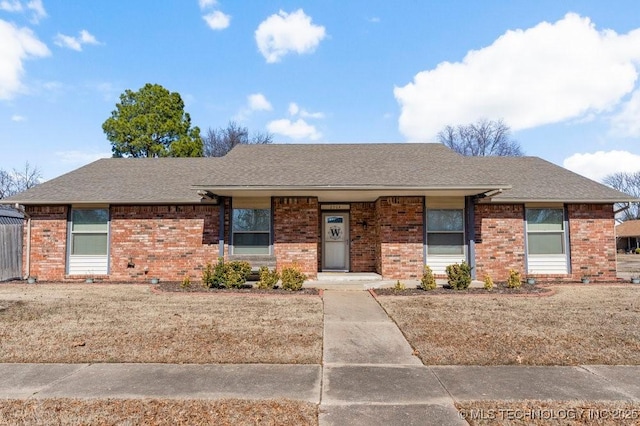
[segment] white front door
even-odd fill
[[[323,258],[323,270],[349,271],[349,213],[323,213],[323,248],[322,252]]]

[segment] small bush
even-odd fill
[[[207,263],[202,276],[203,286],[210,288],[219,288],[223,287],[230,288],[239,288],[244,285],[251,272],[251,267],[249,263],[245,261],[237,261],[225,262],[223,258],[218,258],[218,262],[214,265]]]
[[[183,279],[181,285],[182,288],[190,288],[191,286],[191,280],[189,276],[187,274]]]
[[[202,275],[202,283],[204,287],[212,288],[213,284],[213,275],[214,275],[212,263],[208,262],[203,270]]]
[[[281,274],[282,288],[286,290],[297,291],[301,289],[304,281],[307,277],[303,274],[297,266],[292,266],[283,268]]]
[[[464,290],[468,288],[471,283],[471,267],[464,261],[460,264],[454,264],[446,266],[446,272],[448,279],[448,283],[453,289],[460,290]]]
[[[275,270],[271,270],[266,266],[261,266],[259,272],[260,281],[256,284],[257,288],[262,289],[273,289],[277,284],[280,278],[280,274]]]
[[[483,279],[484,284],[483,286],[485,290],[490,291],[493,289],[494,285],[493,280],[489,274],[485,275],[484,280]]]
[[[393,288],[394,291],[401,291],[406,290],[406,285],[398,280],[397,281]]]
[[[510,288],[520,288],[522,284],[522,280],[520,272],[512,269],[509,272],[509,276],[507,280],[507,287]]]
[[[429,266],[425,265],[422,277],[420,281],[420,288],[424,290],[434,290],[437,286],[435,277],[432,270]]]
[[[245,261],[232,261],[225,264],[223,269],[224,271],[224,280],[222,284],[227,288],[241,288],[246,282],[251,273],[251,267],[249,263]]]
[[[636,248],[635,250],[635,254],[640,254],[640,248]]]

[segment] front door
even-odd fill
[[[323,248],[322,252],[323,260],[323,270],[349,271],[349,212],[336,213],[332,212],[330,213],[323,213]]]

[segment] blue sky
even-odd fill
[[[480,118],[505,119],[527,155],[536,155],[598,180],[609,172],[640,170],[640,6],[637,1],[424,1],[324,0],[310,1],[138,0],[129,2],[98,0],[0,0],[0,170],[21,169],[26,161],[39,168],[47,180],[112,153],[101,127],[125,89],[139,90],[145,83],[156,83],[182,95],[193,122],[204,133],[234,120],[254,131],[273,133],[276,143],[395,142],[436,141],[435,135],[445,124],[467,124]]]

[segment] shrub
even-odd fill
[[[493,280],[489,274],[485,275],[484,280],[483,279],[484,284],[483,286],[485,290],[490,291],[493,289],[494,285]]]
[[[227,288],[239,288],[243,286],[246,282],[251,273],[251,267],[249,263],[245,261],[231,261],[223,265],[225,266],[223,267],[224,275],[224,280],[222,284]]]
[[[446,266],[446,272],[448,279],[448,283],[453,289],[460,290],[464,290],[468,288],[471,282],[471,267],[464,261],[460,264],[454,264]]]
[[[208,262],[203,270],[202,275],[202,283],[204,287],[212,288],[213,284],[213,275],[214,275],[212,263]]]
[[[420,288],[424,290],[431,290],[436,289],[437,286],[435,277],[432,270],[429,266],[425,265],[422,277],[420,281]]]
[[[509,272],[509,276],[507,280],[507,287],[510,288],[520,288],[522,284],[522,280],[520,272],[512,269]]]
[[[280,274],[275,270],[271,270],[266,266],[261,266],[259,272],[260,281],[256,284],[257,288],[262,289],[273,289],[277,284],[280,278]]]
[[[208,262],[203,272],[202,280],[204,286],[210,288],[218,288],[222,287],[231,288],[238,288],[244,285],[251,272],[251,267],[249,263],[245,261],[237,261],[225,262],[223,258],[219,258],[215,266]]]
[[[406,290],[406,285],[398,280],[397,281],[393,288],[394,291],[401,291]]]
[[[635,254],[640,254],[640,248],[636,248],[635,250]]]
[[[181,285],[182,288],[190,288],[191,286],[191,281],[189,276],[187,274],[183,279]]]
[[[297,266],[292,266],[283,268],[281,274],[282,288],[286,290],[297,291],[301,289],[304,281],[307,277],[303,274]]]

